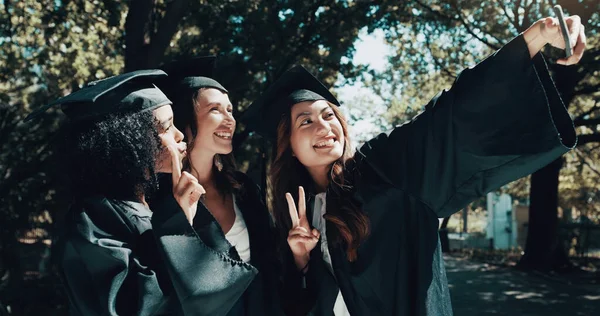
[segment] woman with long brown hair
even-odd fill
[[[415,119],[369,141],[353,154],[350,150],[346,121],[337,109],[339,102],[318,80],[302,67],[295,67],[286,72],[249,108],[245,120],[250,128],[275,142],[276,154],[270,172],[273,212],[282,240],[286,270],[283,290],[288,314],[342,315],[452,315],[452,309],[437,234],[439,217],[449,216],[479,196],[533,172],[559,157],[575,145],[576,137],[573,124],[553,84],[540,51],[546,44],[565,48],[556,19],[546,18],[538,22],[479,64],[462,72],[450,90],[438,94]],[[558,61],[566,65],[578,62],[585,48],[585,37],[578,16],[567,18],[574,47],[574,56]]]
[[[197,247],[185,248],[186,253],[176,254],[175,250],[180,248],[178,244],[170,241],[173,233],[158,241],[165,252],[177,294],[181,301],[184,312],[195,315],[274,315],[281,314],[275,291],[276,287],[273,225],[267,209],[263,202],[257,186],[243,173],[236,171],[232,142],[236,124],[228,91],[218,82],[212,78],[215,57],[200,57],[195,59],[173,62],[162,67],[170,76],[159,85],[174,102],[174,125],[183,131],[188,147],[183,169],[197,179],[206,192],[197,209],[195,217],[188,216],[194,234],[198,239]],[[205,262],[205,245],[222,256],[225,264],[216,266]],[[234,267],[242,267],[253,274],[248,283],[243,283],[231,272],[236,272]],[[181,221],[175,231],[186,232],[190,225]],[[216,280],[215,276],[222,276],[219,282],[206,282]],[[161,220],[157,219],[156,226],[163,225]],[[214,296],[205,294],[214,291]],[[213,288],[222,289],[216,292]],[[180,261],[185,256],[185,262]]]

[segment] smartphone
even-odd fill
[[[570,38],[568,29],[565,20],[562,8],[560,5],[555,5],[553,8],[556,16],[559,22],[560,27],[565,43],[565,50],[566,58],[568,58],[573,55],[572,54],[572,50]]]

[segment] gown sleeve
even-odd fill
[[[572,121],[553,83],[542,55],[538,54],[531,59],[523,36],[518,36],[476,66],[462,71],[450,89],[439,93],[425,106],[425,110],[411,121],[394,129],[389,135],[383,133],[365,144],[357,151],[385,181],[420,200],[436,213],[438,217],[445,217],[459,210],[473,200],[505,184],[530,174],[554,160],[575,146],[577,139]]]
[[[141,232],[136,229],[145,226],[150,227],[150,217],[129,217],[109,207],[102,207],[102,221],[93,219],[86,213],[80,213],[72,214],[74,219],[69,228],[70,232],[61,245],[60,265],[66,290],[71,304],[72,313],[78,315],[153,315],[160,309],[163,302],[163,295],[155,271],[142,262],[136,252],[138,236]],[[140,225],[136,225],[133,221],[138,221]],[[143,225],[146,220],[148,225]]]
[[[154,214],[152,220],[154,231],[157,238],[158,247],[167,269],[182,308],[185,314],[196,315],[226,315],[241,297],[258,272],[253,266],[242,261],[233,259],[225,249],[213,248],[203,241],[189,223],[181,209],[174,198],[165,196],[153,206]]]

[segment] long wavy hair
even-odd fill
[[[151,110],[137,113],[120,113],[111,115],[99,121],[68,122],[62,129],[62,135],[59,145],[59,154],[62,164],[63,172],[69,176],[71,192],[78,198],[94,195],[101,195],[110,199],[140,201],[142,196],[149,196],[158,186],[155,167],[161,148],[161,143],[158,135],[160,127]]]
[[[354,161],[351,149],[346,120],[336,106],[330,103],[329,105],[340,122],[345,139],[345,143],[342,156],[331,165],[329,176],[330,183],[327,192],[327,211],[324,218],[333,225],[334,229],[327,232],[331,243],[345,246],[348,261],[356,261],[358,248],[369,234],[369,221],[367,215],[362,209],[361,203],[354,198],[354,192],[353,179],[355,175]],[[290,142],[291,130],[291,111],[283,116],[278,126],[277,133],[276,155],[270,169],[269,176],[272,187],[272,208],[277,228],[280,234],[280,240],[286,240],[288,233],[291,228],[291,221],[284,193],[289,192],[294,196],[294,201],[298,199],[298,186],[303,186],[309,195],[314,194],[313,180],[305,167],[293,155]]]
[[[188,139],[188,135],[184,132],[185,137],[184,141],[188,144],[187,152],[193,151],[194,141],[198,131],[196,110],[198,97],[208,88],[202,88],[198,89],[188,89],[180,93],[175,97],[175,101],[173,106],[174,118],[174,124],[179,130],[184,131],[189,127],[192,135],[192,139]],[[223,155],[219,155],[223,166],[222,170],[219,172],[215,165],[212,166],[216,187],[222,197],[233,192],[233,190],[242,187],[235,177],[236,165],[233,153]],[[192,164],[187,155],[184,161],[184,169],[191,170]]]

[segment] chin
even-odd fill
[[[220,150],[216,151],[216,153],[222,155],[226,155],[231,153],[233,149],[234,148],[231,147],[227,148],[223,148]]]
[[[329,165],[340,159],[342,156],[342,151],[333,151],[326,154],[321,154],[317,160],[321,161],[321,164],[324,165]]]
[[[341,151],[338,153],[332,154],[331,157],[331,161],[332,159],[331,163],[332,163],[338,160],[342,157],[342,153]]]

